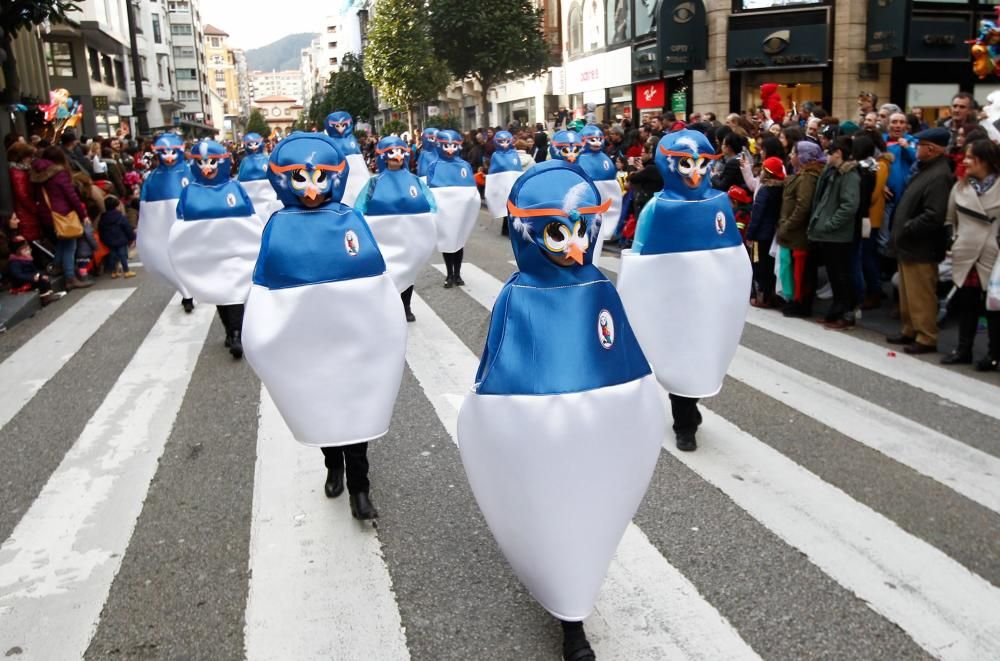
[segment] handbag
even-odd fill
[[[986,309],[990,311],[1000,311],[1000,258],[998,258],[995,263],[990,275],[987,290]]]
[[[53,211],[48,193],[43,186],[43,194],[46,204],[50,211],[56,236],[60,239],[75,239],[83,236],[84,231],[82,223],[76,211],[72,210],[66,215]]]

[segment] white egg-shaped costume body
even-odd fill
[[[514,183],[523,171],[520,158],[514,147],[512,133],[505,131],[498,131],[493,138],[496,148],[490,158],[490,163],[485,185],[485,198],[490,216],[494,218],[505,218],[507,214],[506,203]]]
[[[593,180],[603,199],[611,202],[607,212],[603,214],[600,232],[595,248],[595,255],[600,256],[605,241],[613,237],[622,212],[623,193],[617,179],[617,169],[614,162],[603,150],[605,138],[602,130],[596,125],[587,125],[578,133],[582,142],[582,150],[576,162]]]
[[[361,151],[356,138],[353,134],[353,117],[345,111],[335,111],[326,117],[326,131],[348,163],[349,169],[348,177],[341,202],[346,205],[352,206],[360,192],[371,175]]]
[[[462,137],[454,130],[441,130],[436,133],[438,159],[430,164],[427,177],[427,184],[434,196],[436,204],[437,249],[443,253],[453,253],[463,248],[474,228],[481,204],[471,165],[458,155]]]
[[[252,201],[257,216],[265,223],[271,214],[283,207],[267,177],[269,159],[263,148],[263,139],[259,134],[251,132],[245,135],[243,139],[245,154],[240,163],[237,178]]]
[[[145,268],[174,287],[187,299],[190,295],[171,265],[168,253],[168,244],[170,229],[177,220],[177,205],[183,189],[194,179],[184,157],[183,142],[178,136],[169,133],[157,138],[153,147],[159,158],[159,163],[143,183],[140,196],[139,222],[136,241],[139,257]]]

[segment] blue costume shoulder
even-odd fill
[[[540,287],[527,284],[521,273],[515,273],[504,286],[494,306],[487,342],[476,378],[478,394],[507,395],[540,395],[578,392],[630,382],[652,372],[629,324],[620,299],[613,285],[595,268],[584,270],[589,276],[578,284],[571,286]]]
[[[269,160],[268,156],[264,154],[251,154],[244,157],[239,166],[238,181],[250,181],[266,179]]]
[[[254,284],[273,289],[278,289],[376,276],[385,272],[386,268],[382,255],[363,216],[355,210],[340,203],[332,203],[314,210],[288,207],[274,213],[265,228],[253,277]]]
[[[178,203],[177,217],[186,221],[193,221],[233,217],[249,217],[255,213],[251,200],[239,182],[228,180],[221,184],[213,186],[206,186],[197,182],[193,182],[182,190]]]
[[[440,159],[431,164],[427,176],[427,183],[430,188],[460,186],[476,186],[471,165],[463,159],[457,158],[452,160]]]
[[[490,158],[490,165],[488,174],[493,174],[512,171],[522,172],[521,160],[517,152],[512,150],[506,151],[496,150]]]
[[[386,170],[368,180],[354,204],[362,213],[370,215],[408,215],[426,213],[433,211],[433,197],[429,200],[426,193],[426,185],[416,176],[405,170],[392,171]]]
[[[639,254],[658,254],[712,250],[740,245],[742,240],[735,222],[728,196],[723,191],[712,197],[700,200],[686,200],[670,197],[661,192],[655,195],[640,214],[632,250]]]
[[[439,159],[439,155],[432,149],[421,149],[418,155],[417,164],[417,172],[418,176],[427,177],[431,165]]]
[[[337,147],[345,157],[348,155],[359,154],[361,153],[356,139],[353,135],[345,138],[337,137],[331,137],[331,138]]]
[[[194,179],[186,162],[171,168],[161,166],[154,169],[143,184],[140,193],[140,201],[151,202],[180,199],[182,190]]]
[[[583,151],[577,159],[577,163],[593,180],[606,180],[615,179],[617,174],[616,168],[612,159],[602,152]]]

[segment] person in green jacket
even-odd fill
[[[843,330],[854,326],[855,293],[853,285],[852,264],[854,242],[857,235],[858,211],[860,200],[860,178],[855,161],[851,160],[852,140],[848,137],[839,137],[830,145],[826,167],[818,180],[807,232],[809,243],[809,264],[807,274],[809,296],[815,292],[816,273],[819,266],[825,265],[833,293],[833,301],[825,317],[825,328]]]

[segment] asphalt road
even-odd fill
[[[468,288],[444,290],[440,272],[429,265],[419,277],[409,360],[389,434],[370,446],[372,496],[381,513],[378,531],[349,519],[346,498],[324,499],[322,455],[287,438],[273,438],[259,382],[246,362],[230,359],[211,309],[185,317],[168,289],[146,274],[73,293],[0,337],[0,379],[4,391],[0,422],[0,631],[0,653],[11,659],[398,659],[557,659],[560,628],[517,581],[496,546],[471,494],[452,434],[455,412],[434,383],[473,378],[459,367],[479,359],[490,317],[482,301],[512,273],[510,243],[483,214],[466,250]],[[743,339],[747,359],[763,356],[792,371],[757,368],[773,387],[732,372],[720,394],[702,403],[708,412],[696,454],[681,456],[667,439],[656,472],[587,627],[601,659],[733,658],[838,659],[1000,658],[1000,483],[992,462],[1000,461],[1000,375],[939,366],[935,357],[893,357],[875,330],[797,334],[818,325],[765,312],[781,332],[748,323]],[[119,293],[89,332],[68,315],[92,296]],[[294,476],[264,457],[271,450],[300,462]],[[294,503],[261,503],[272,484],[285,489]],[[872,329],[888,324],[884,312],[865,316]],[[88,333],[78,348],[67,350],[67,338]]]

